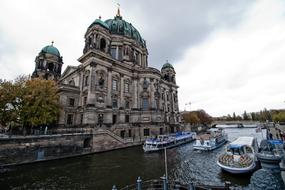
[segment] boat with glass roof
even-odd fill
[[[254,171],[257,167],[257,160],[255,155],[258,151],[258,146],[257,139],[253,137],[249,137],[243,136],[245,137],[240,137],[234,141],[229,144],[226,148],[225,152],[218,157],[217,163],[221,168],[221,169],[230,173],[239,174],[244,173],[248,173]]]

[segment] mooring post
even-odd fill
[[[141,185],[142,181],[140,177],[138,177],[137,182],[137,190],[142,190],[142,183]]]
[[[162,177],[163,181],[163,190],[168,190],[167,177],[165,175]]]
[[[278,153],[279,149],[277,146],[282,143],[277,142],[279,141],[273,140],[262,140],[260,144],[260,150],[256,155],[257,159],[260,161],[262,168],[254,172],[250,180],[250,185],[249,185],[251,189],[259,190],[263,190],[265,186],[266,187],[272,187],[272,189],[281,190],[285,189],[285,185],[281,175],[281,172],[280,163],[283,156]]]
[[[115,185],[113,185],[112,190],[117,190],[117,189]]]
[[[188,188],[188,190],[195,190],[195,187],[193,183],[191,182],[190,181]]]

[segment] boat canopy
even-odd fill
[[[269,143],[275,145],[279,145],[279,144],[283,145],[283,141],[281,140],[268,140]]]
[[[252,146],[254,141],[254,137],[239,137],[238,139],[232,142],[231,142],[229,146],[240,146],[245,145]]]
[[[178,136],[182,135],[182,132],[176,132],[176,136]]]
[[[241,147],[245,145],[235,144],[230,144],[228,147],[228,148],[233,149],[241,148]]]

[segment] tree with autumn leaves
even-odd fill
[[[24,76],[25,77],[19,77],[14,81],[6,81],[0,80],[0,122],[2,126],[17,127],[21,127],[29,129],[39,126],[44,125],[49,125],[55,123],[58,117],[59,111],[59,99],[57,85],[54,81],[49,80],[37,79],[33,79],[31,80]]]
[[[196,124],[210,124],[212,121],[212,117],[203,110],[198,110],[196,111],[192,111],[183,113],[182,116],[185,122],[185,123]]]

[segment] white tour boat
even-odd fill
[[[164,135],[159,135],[158,137],[154,138],[147,138],[143,146],[143,150],[146,152],[153,152],[157,151],[162,150],[165,148],[170,148],[193,141],[196,137],[196,133],[194,132],[177,132],[176,134]]]
[[[239,137],[238,139],[230,143],[226,148],[226,149],[225,153],[221,154],[218,158],[217,164],[224,170],[228,172],[236,174],[245,173],[251,172],[257,168],[257,160],[255,154],[258,150],[258,144],[256,138],[252,137]]]
[[[213,128],[209,130],[208,130],[206,134],[199,135],[196,139],[196,141],[193,147],[194,147],[195,150],[213,150],[220,147],[221,146],[227,142],[228,137],[224,130],[220,128]]]

